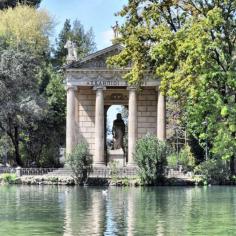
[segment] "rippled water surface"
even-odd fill
[[[188,188],[181,187],[117,188],[109,188],[107,196],[102,195],[102,188],[92,188],[45,186],[0,186],[0,236],[24,236],[39,235],[44,236],[53,235],[63,235],[67,236],[82,235],[166,235],[175,235],[179,236],[186,235],[236,235],[236,187],[228,187]]]

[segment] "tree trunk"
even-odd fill
[[[15,156],[15,160],[18,166],[22,166],[23,164],[20,156],[19,147],[19,137],[18,128],[16,125],[14,128],[14,140]]]

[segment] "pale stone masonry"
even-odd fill
[[[138,95],[138,103],[137,101],[138,108],[137,106],[138,111],[137,115],[138,119],[138,138],[140,138],[147,134],[147,133],[155,135],[157,134],[157,93],[155,88],[145,88],[139,92]]]
[[[105,158],[106,154],[106,139],[105,135],[106,113],[109,107],[115,104],[127,106],[129,115],[128,120],[128,159],[127,166],[134,166],[135,164],[133,157],[136,141],[148,133],[155,135],[161,140],[165,140],[166,136],[165,118],[165,98],[158,91],[159,81],[147,78],[142,86],[137,89],[135,87],[129,86],[127,82],[121,78],[129,69],[111,69],[106,67],[106,58],[117,53],[122,49],[119,45],[114,45],[110,47],[90,55],[78,62],[74,62],[68,65],[65,69],[65,74],[67,85],[67,122],[66,145],[67,153],[71,153],[74,146],[82,141],[88,144],[89,150],[93,158],[93,162],[95,166],[104,166],[108,163]]]
[[[94,155],[95,145],[95,113],[96,91],[93,90],[89,88],[83,87],[77,91],[78,102],[77,106],[78,114],[76,118],[77,122],[77,141],[78,143],[82,141],[88,143],[89,149],[91,154]]]

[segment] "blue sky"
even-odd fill
[[[71,21],[75,20],[77,17],[84,26],[86,31],[92,26],[95,36],[95,41],[97,45],[97,49],[101,49],[110,45],[111,43],[110,41],[113,35],[112,31],[111,26],[114,25],[116,20],[123,22],[120,18],[114,16],[114,13],[118,12],[122,7],[122,6],[126,4],[128,0],[42,0],[40,8],[47,9],[51,16],[53,16],[57,24],[55,28],[54,37],[58,35],[63,26],[65,19],[71,19]]]

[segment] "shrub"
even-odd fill
[[[191,149],[189,145],[185,145],[181,150],[178,156],[178,164],[182,166],[185,171],[189,171],[194,169],[195,165],[195,159],[191,151]]]
[[[203,162],[197,166],[195,167],[194,172],[195,174],[202,175],[202,180],[207,183],[223,183],[227,180],[229,179],[228,169],[226,164],[221,160],[210,159]]]
[[[69,164],[71,168],[75,178],[77,182],[81,184],[86,183],[88,177],[92,170],[92,160],[91,155],[89,155],[87,144],[81,143],[77,145],[72,152],[68,157],[66,162]]]
[[[2,174],[2,179],[4,183],[13,184],[11,183],[16,183],[17,178],[16,174],[4,173],[6,174]]]
[[[139,170],[139,175],[142,182],[146,184],[157,184],[157,182],[162,180],[164,175],[165,169],[166,164],[167,166],[167,162],[166,158],[170,150],[166,142],[160,141],[154,136],[150,135],[148,135],[143,138],[137,141],[136,146],[135,156],[135,160],[138,166]]]
[[[170,154],[167,158],[168,167],[171,168],[175,169],[176,167],[177,169],[178,163],[178,158],[177,153],[173,153],[171,154]]]

